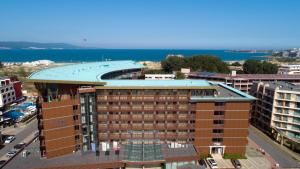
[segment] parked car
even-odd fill
[[[240,162],[238,161],[240,160],[235,159],[231,159],[231,161],[234,167],[238,169],[240,169],[242,167]]]
[[[22,142],[20,143],[15,145],[14,148],[15,149],[17,150],[20,149],[24,148],[26,145],[26,143]]]
[[[210,167],[210,168],[215,169],[213,168],[218,168],[216,161],[212,158],[207,158],[206,160],[208,164]]]
[[[15,137],[14,136],[10,136],[6,138],[4,142],[4,143],[8,143],[6,144],[10,143],[15,140]]]
[[[12,150],[6,153],[6,157],[9,157],[10,158],[14,156],[17,152],[16,150]]]
[[[199,163],[200,168],[203,169],[207,168],[207,165],[204,159],[202,159],[198,161]]]
[[[0,160],[0,167],[3,166],[6,162],[6,160]]]

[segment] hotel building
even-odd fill
[[[261,130],[271,135],[277,135],[279,134],[292,141],[300,143],[300,86],[289,83],[283,82],[259,82],[254,84],[252,89],[250,93],[258,99],[254,102],[251,115],[252,115],[251,123]]]
[[[190,73],[188,77],[191,79],[199,79],[218,82],[222,82],[226,84],[243,92],[249,93],[251,89],[254,82],[259,82],[263,81],[272,82],[283,81],[292,83],[296,84],[300,84],[300,75],[291,74],[285,75],[287,74],[236,74],[234,70],[231,74],[212,73],[208,72],[196,72]]]
[[[96,156],[103,153],[110,156],[113,150],[122,157],[111,161],[115,168],[125,165],[168,164],[183,161],[195,161],[199,159],[199,155],[205,155],[215,153],[239,154],[244,155],[247,143],[249,114],[251,102],[256,98],[221,83],[210,82],[203,80],[133,80],[141,75],[142,65],[132,61],[110,61],[108,62],[100,62],[75,64],[45,69],[34,73],[29,78],[29,82],[34,83],[39,93],[38,106],[38,126],[40,134],[40,150],[42,157],[49,158],[75,153],[94,152]]]
[[[295,75],[300,74],[300,65],[282,65],[278,70],[278,74],[289,75],[289,74],[293,74]]]

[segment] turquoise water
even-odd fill
[[[57,62],[79,62],[100,61],[108,59],[113,60],[118,60],[151,61],[159,61],[165,58],[169,54],[181,54],[186,56],[190,56],[200,54],[205,54],[214,55],[219,57],[223,60],[239,60],[254,59],[261,60],[265,59],[259,56],[268,55],[264,53],[247,53],[227,52],[224,50],[177,50],[145,49],[78,49],[76,50],[0,50],[0,61],[5,62],[22,62],[40,60],[46,59],[47,60],[51,60]]]

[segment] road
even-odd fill
[[[281,150],[275,142],[268,137],[264,135],[261,134],[263,133],[258,133],[254,128],[253,130],[250,126],[249,131],[249,138],[252,140],[269,154],[270,154],[275,161],[279,163],[280,167],[287,168],[300,168],[300,163],[292,158],[291,156],[282,150]]]
[[[16,134],[15,137],[16,138],[13,142],[8,144],[4,144],[4,146],[0,151],[0,157],[1,157],[6,154],[9,150],[13,149],[14,145],[18,144],[19,143],[23,141],[21,140],[23,140],[34,131],[37,130],[37,120],[34,120],[32,121],[23,128],[20,128],[21,131]]]

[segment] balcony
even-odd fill
[[[167,129],[177,129],[177,124],[167,123],[166,126]]]
[[[98,115],[98,120],[101,121],[107,121],[108,117],[107,115]]]
[[[178,118],[176,114],[168,114],[167,116],[166,114],[166,119],[169,120],[177,120],[177,118]]]
[[[178,120],[189,120],[189,115],[187,114],[179,114],[178,116]]]
[[[133,107],[132,105],[132,110],[142,110],[144,108],[142,106],[138,106],[134,105]]]
[[[98,130],[106,131],[107,129],[107,124],[98,124]]]
[[[144,101],[155,101],[155,100],[154,96],[144,96],[143,100],[144,98]]]
[[[163,114],[159,114],[157,115],[156,116],[156,120],[161,121],[165,121],[165,115]]]
[[[144,124],[144,130],[154,130],[155,128],[153,124]]]
[[[120,127],[121,130],[130,130],[131,129],[131,125],[129,124],[121,124]]]
[[[143,125],[141,124],[132,124],[132,130],[143,130]]]
[[[120,139],[120,134],[116,134],[114,133],[109,135],[109,139],[114,139],[116,140]]]
[[[189,128],[189,124],[184,123],[184,124],[179,123],[178,125],[178,129],[185,130],[189,129],[190,127]]]
[[[166,128],[164,123],[162,124],[156,124],[156,129],[159,130],[165,130]]]
[[[156,105],[156,110],[165,110],[166,109],[164,105],[158,105],[157,107]]]
[[[144,138],[147,139],[154,139],[155,135],[154,137],[154,134],[148,133],[146,134],[144,134]]]
[[[183,139],[188,139],[189,138],[189,134],[187,133],[178,133],[177,137]]]
[[[106,106],[102,106],[98,105],[97,108],[98,111],[104,111],[108,110],[108,107]]]
[[[121,110],[125,111],[123,110],[127,111],[126,110],[128,111],[132,109],[131,108],[130,106],[121,105],[120,107],[120,111]]]
[[[144,121],[154,121],[154,115],[144,115]]]
[[[110,121],[118,121],[120,119],[118,114],[114,114],[116,115],[109,115],[109,117],[108,117]]]
[[[141,96],[131,96],[131,100],[134,101],[143,101],[143,97]]]
[[[131,115],[121,115],[120,118],[121,121],[130,121],[131,119]]]
[[[132,121],[142,121],[143,120],[143,116],[141,115],[132,115]]]

